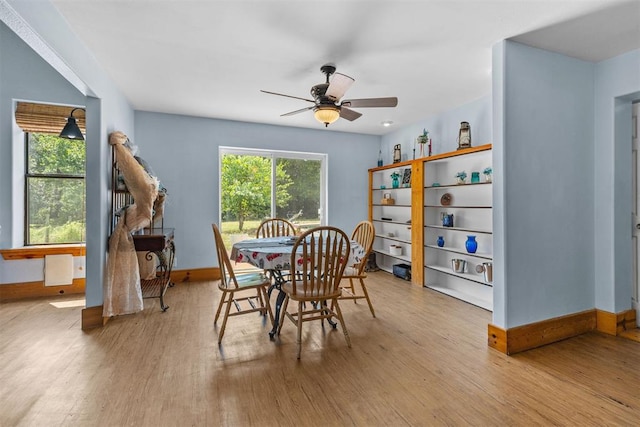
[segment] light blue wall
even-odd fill
[[[495,136],[494,151],[502,163],[495,165],[496,184],[502,196],[493,201],[496,211],[502,211],[502,222],[494,224],[495,247],[503,256],[504,265],[499,263],[494,268],[503,269],[495,276],[505,281],[494,288],[494,294],[504,292],[496,298],[505,302],[499,306],[504,312],[494,311],[494,324],[508,328],[594,308],[594,252],[593,248],[594,194],[593,94],[594,64],[562,55],[507,41],[493,53],[502,54],[501,62],[503,67],[502,81],[494,81],[500,88],[494,101],[501,102],[502,117],[495,117],[496,123],[502,123],[502,133]]]
[[[0,150],[5,150],[7,144],[14,144],[14,136],[7,136],[5,122],[11,118],[11,97],[52,103],[85,105],[87,109],[87,166],[86,200],[87,216],[86,297],[87,307],[102,305],[102,287],[106,262],[108,229],[110,214],[110,202],[108,188],[110,165],[108,134],[115,129],[122,130],[133,136],[133,111],[128,102],[95,60],[93,56],[75,36],[55,7],[49,2],[0,1],[0,16],[11,29],[2,33],[2,74],[0,78],[0,114],[2,118]],[[13,222],[10,205],[4,203],[11,200],[11,181],[3,179],[0,183],[0,223],[3,227],[0,243],[4,248],[11,244],[4,231],[4,221]],[[26,269],[23,262],[16,266],[3,263],[2,269]],[[5,157],[3,151],[0,160],[2,178],[6,172]],[[21,277],[21,272],[11,271],[11,277]],[[14,32],[27,41],[28,45],[16,38]],[[39,56],[45,58],[46,62],[34,59]],[[19,64],[25,57],[29,64]],[[4,67],[15,71],[5,73]],[[56,71],[65,77],[54,76]],[[74,86],[76,94],[70,95]]]
[[[465,121],[470,123],[472,138],[472,147],[492,143],[491,95],[489,94],[481,98],[453,109],[426,118],[411,125],[398,129],[383,136],[381,146],[384,164],[392,163],[394,145],[401,144],[402,160],[413,160],[413,151],[416,138],[423,133],[424,128],[429,131],[429,135],[432,140],[432,155],[456,150],[458,146],[457,140],[461,122]],[[416,146],[416,158],[419,158],[419,146]],[[425,150],[425,156],[429,153]]]
[[[506,43],[496,43],[492,49],[492,133],[493,137],[492,160],[493,176],[492,180],[493,226],[493,316],[492,323],[497,326],[504,327],[509,289],[505,281],[505,273],[507,269],[507,254],[505,250],[505,231],[503,225],[505,221],[504,203],[505,197],[505,186],[503,176],[505,167],[504,154],[504,149],[497,148],[504,145],[505,124],[503,120],[505,116],[505,93],[503,85],[505,77],[505,69],[504,60]]]
[[[360,221],[368,217],[368,169],[376,165],[380,137],[374,136],[328,131],[324,129],[314,130],[137,111],[135,115],[135,140],[141,155],[150,165],[168,190],[164,226],[176,228],[177,269],[204,268],[216,265],[211,224],[219,219],[218,147],[223,146],[302,152],[323,153],[328,154],[328,223],[349,231]]]
[[[615,313],[630,309],[633,282],[632,269],[631,228],[630,214],[632,210],[631,115],[631,101],[640,99],[640,50],[636,50],[597,64],[595,68],[595,113],[594,128],[595,142],[594,146],[596,162],[594,166],[595,190],[594,246],[595,250],[595,284],[596,308]]]
[[[34,52],[4,24],[0,22],[0,225],[2,229],[0,236],[0,248],[7,248],[22,244],[24,240],[23,233],[24,217],[22,209],[14,215],[12,209],[16,200],[22,207],[24,196],[24,177],[23,173],[24,155],[24,135],[15,124],[14,115],[14,105],[17,100],[74,105],[84,105],[85,97],[80,93]],[[18,269],[25,272],[24,282],[33,281],[34,269],[42,277],[42,269],[31,268],[37,261],[25,260]],[[10,271],[12,263],[0,260],[0,284],[16,273]],[[19,172],[14,171],[13,162],[19,164]]]

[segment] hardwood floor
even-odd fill
[[[230,318],[222,345],[217,346],[217,331],[212,322],[219,295],[214,282],[179,284],[167,292],[168,312],[161,312],[157,300],[145,300],[145,312],[113,319],[104,328],[83,332],[80,328],[80,307],[56,308],[47,299],[0,304],[0,426],[221,426],[352,425],[357,426],[510,425],[638,425],[640,418],[640,343],[595,332],[509,357],[487,346],[487,325],[491,320],[491,313],[424,288],[418,288],[383,272],[370,274],[367,284],[378,317],[373,319],[366,304],[341,303],[353,348],[347,348],[342,332],[313,322],[304,325],[302,359],[296,360],[295,327],[289,322],[284,325],[280,339],[271,343],[267,333],[270,328],[257,314]],[[70,296],[55,301],[78,299]]]

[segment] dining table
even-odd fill
[[[286,295],[282,288],[282,284],[286,282],[287,273],[291,268],[292,251],[297,238],[296,236],[280,236],[274,237],[247,239],[233,243],[230,258],[237,263],[246,263],[269,272],[272,282],[268,290],[269,299],[274,288],[279,291],[276,301],[274,317],[274,325],[269,335],[273,340],[278,328],[281,308]],[[365,256],[365,250],[356,240],[351,240],[349,256],[347,262],[347,266],[354,266],[360,263]],[[298,246],[299,251],[296,255],[296,263],[301,256],[302,246]]]

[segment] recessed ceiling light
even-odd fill
[[[383,125],[381,126],[388,127],[390,126],[394,123],[391,121],[384,121],[380,123]]]

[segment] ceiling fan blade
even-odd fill
[[[306,101],[314,103],[316,102],[313,100],[308,99],[294,96],[282,94],[279,93],[262,90],[260,90],[261,92],[269,94],[275,95],[292,98]]]
[[[346,75],[339,73],[334,73],[329,86],[325,94],[329,98],[334,101],[339,100],[350,87],[354,81],[354,79]]]
[[[398,102],[397,97],[388,97],[386,98],[377,98],[355,99],[345,100],[340,104],[343,106],[360,108],[371,107],[396,107]]]
[[[293,115],[306,111],[310,110],[314,108],[315,108],[315,104],[314,106],[307,107],[297,110],[286,113],[281,115],[281,117]]]
[[[359,118],[362,114],[353,110],[350,109],[343,106],[340,110],[340,117],[350,121],[353,121]]]

